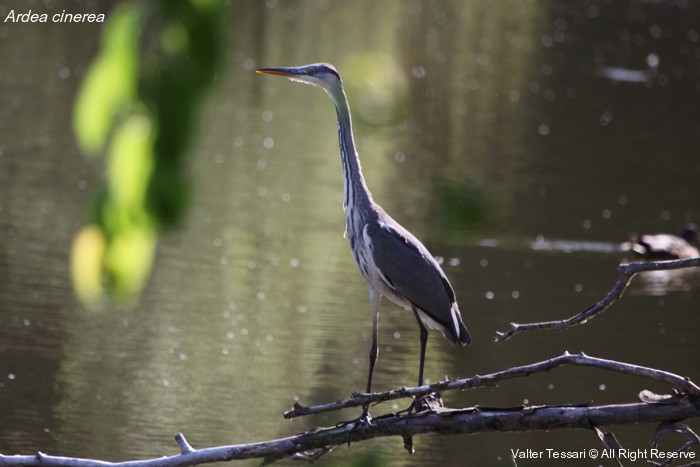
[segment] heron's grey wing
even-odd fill
[[[424,246],[410,233],[398,225],[394,226],[381,222],[370,222],[365,226],[364,231],[371,248],[373,261],[389,288],[429,315],[434,320],[447,328],[453,328],[452,305],[455,301],[454,291],[437,263]]]

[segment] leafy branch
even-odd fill
[[[222,3],[218,0],[172,2],[167,0],[145,3],[132,0],[122,2],[113,9],[103,31],[100,50],[87,72],[77,96],[73,123],[78,144],[86,156],[105,155],[106,181],[93,203],[88,223],[76,233],[71,254],[71,273],[76,294],[86,305],[98,303],[105,297],[131,303],[138,297],[150,274],[156,251],[158,236],[162,231],[177,224],[183,216],[189,191],[185,163],[199,108],[207,91],[214,82],[220,59],[222,40]]]

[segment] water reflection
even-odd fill
[[[620,257],[613,249],[631,231],[675,231],[680,224],[700,218],[697,149],[700,132],[698,7],[695,3],[497,2],[266,2],[232,2],[227,18],[229,61],[205,114],[191,163],[196,195],[185,228],[162,241],[153,279],[137,310],[83,311],[71,296],[67,266],[70,241],[91,194],[100,181],[101,166],[78,156],[67,117],[82,72],[96,49],[98,28],[50,24],[0,24],[0,46],[5,65],[0,73],[0,119],[5,133],[0,152],[0,451],[95,456],[116,460],[177,452],[171,436],[182,430],[195,447],[267,439],[337,421],[335,415],[285,423],[280,415],[295,400],[321,404],[364,387],[370,331],[366,287],[343,240],[342,185],[334,114],[325,97],[296,86],[269,86],[251,71],[257,66],[331,61],[346,77],[351,102],[372,84],[362,83],[357,57],[392,57],[392,70],[406,86],[389,118],[367,105],[355,129],[367,181],[377,200],[442,258],[475,343],[470,349],[456,349],[433,338],[426,363],[430,380],[484,373],[574,350],[697,376],[698,288],[665,279],[663,297],[650,297],[636,277],[642,293],[628,294],[606,314],[565,334],[532,333],[493,348],[492,335],[512,321],[527,322],[568,317],[598,301],[613,286]],[[371,453],[388,465],[502,465],[511,448],[585,449],[597,442],[570,432],[416,438],[417,455],[406,457],[400,442],[384,440],[335,451],[327,462],[349,463]],[[597,372],[564,369],[492,389],[445,396],[446,403],[494,405],[628,401],[643,388],[636,382]],[[413,317],[387,303],[382,306],[377,390],[409,384],[417,378],[418,339]],[[649,86],[600,79],[594,72],[601,67],[640,68],[651,53],[659,55],[657,76]],[[646,446],[649,430],[642,427],[614,429],[628,447]]]
[[[647,85],[652,85],[655,78],[657,77],[659,64],[660,61],[658,55],[654,53],[650,53],[646,58],[645,62],[647,69],[631,69],[622,67],[610,66],[602,67],[596,70],[596,75],[605,78],[609,79],[614,82],[625,83],[639,83]]]
[[[677,292],[687,292],[696,289],[700,286],[700,275],[697,269],[682,269],[680,270],[654,271],[643,272],[637,275],[632,284],[630,289],[631,293],[643,294],[651,296],[664,296],[670,293]]]
[[[542,236],[538,236],[537,239],[530,244],[532,249],[536,251],[544,251],[568,253],[577,252],[588,252],[609,253],[618,252],[622,250],[621,246],[617,244],[608,242],[598,242],[581,240],[547,239]]]

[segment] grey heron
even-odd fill
[[[453,289],[445,274],[436,260],[419,240],[386,213],[373,199],[364,179],[353,136],[350,110],[340,75],[332,65],[325,63],[319,63],[298,67],[258,69],[257,73],[283,76],[291,80],[320,87],[325,90],[335,104],[338,122],[340,154],[344,179],[344,207],[346,218],[345,232],[355,260],[362,275],[368,283],[372,320],[372,336],[367,383],[367,393],[371,392],[374,370],[378,355],[378,313],[381,296],[385,296],[398,305],[412,312],[420,329],[420,360],[418,385],[423,386],[423,374],[428,328],[440,331],[450,342],[460,345],[471,344],[471,338],[461,316]]]

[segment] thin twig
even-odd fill
[[[700,445],[700,437],[687,425],[675,422],[663,422],[656,430],[651,440],[650,446],[653,448],[657,448],[661,438],[668,433],[678,433],[682,435],[686,438],[686,442],[674,451],[675,453],[679,454],[684,452],[695,446]],[[659,463],[648,460],[647,463],[661,467],[666,467],[678,458],[672,457],[663,462]]]
[[[185,437],[182,433],[178,433],[175,437],[175,439],[177,443],[180,448],[181,454],[185,454],[193,452],[194,450],[190,444],[188,442]]]
[[[588,366],[637,376],[667,384],[680,392],[700,397],[700,388],[687,378],[669,372],[641,366],[588,356],[583,353],[571,354],[566,351],[563,355],[547,360],[527,365],[516,367],[486,375],[479,375],[469,378],[450,381],[444,381],[417,387],[394,389],[390,391],[366,394],[362,393],[353,394],[351,398],[320,405],[305,407],[295,402],[293,409],[284,413],[284,418],[290,418],[352,407],[357,407],[401,398],[420,397],[438,391],[474,389],[487,386],[493,386],[503,381],[515,378],[528,376],[533,373],[544,372],[563,365]]]
[[[618,452],[623,448],[613,433],[609,432],[604,432],[597,427],[594,426],[593,428],[598,437],[605,447],[605,448],[614,452]],[[623,465],[619,458],[615,458],[618,465],[622,467]]]
[[[536,330],[556,330],[561,331],[585,323],[609,308],[620,299],[634,275],[642,272],[679,269],[700,266],[700,258],[692,258],[690,259],[649,262],[637,262],[618,265],[618,270],[620,274],[614,286],[602,300],[577,315],[561,320],[533,323],[510,323],[509,329],[503,332],[496,332],[494,343],[499,344],[522,332]]]

